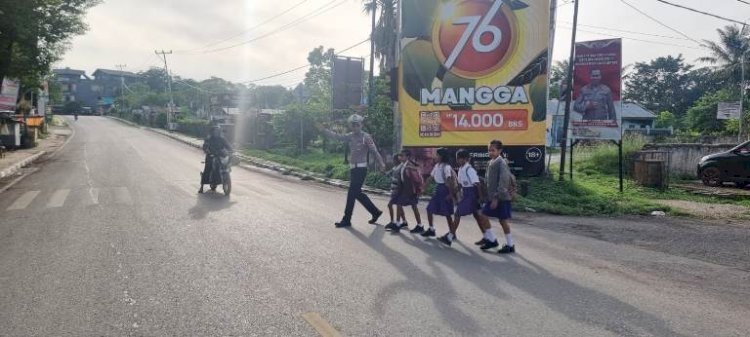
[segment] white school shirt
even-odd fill
[[[459,169],[458,176],[458,181],[462,187],[471,187],[480,182],[477,172],[468,162]]]
[[[453,171],[450,164],[439,163],[434,165],[431,175],[437,184],[445,184],[445,178],[449,177],[453,175]],[[443,172],[440,171],[442,167]]]

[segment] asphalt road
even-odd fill
[[[0,336],[206,336],[318,336],[315,326],[349,336],[745,336],[750,330],[749,225],[698,224],[679,220],[609,219],[580,219],[521,214],[513,226],[518,255],[506,256],[481,252],[471,244],[481,235],[468,217],[459,232],[460,241],[449,248],[407,233],[395,235],[369,224],[363,208],[356,208],[353,229],[335,229],[332,222],[340,218],[346,192],[265,172],[236,168],[233,172],[234,191],[230,199],[217,194],[196,195],[202,153],[170,139],[99,117],[82,117],[74,123],[75,137],[55,156],[40,164],[39,169],[0,195]],[[446,224],[438,219],[438,232],[445,232]]]

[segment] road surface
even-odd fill
[[[333,222],[341,217],[346,192],[265,172],[236,168],[233,172],[234,194],[228,199],[216,194],[196,195],[202,153],[163,136],[98,117],[82,117],[74,123],[75,137],[55,156],[40,164],[39,169],[0,195],[0,336],[208,336],[469,336],[747,336],[750,329],[749,225],[743,224],[722,225],[666,220],[655,224],[639,218],[599,220],[521,214],[516,221],[513,234],[519,251],[513,257],[481,252],[471,244],[480,237],[475,225],[467,218],[458,234],[460,241],[449,247],[409,234],[392,235],[379,226],[368,225],[362,208],[356,208],[353,229],[334,229]],[[446,224],[438,219],[438,232],[445,232]]]

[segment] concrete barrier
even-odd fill
[[[737,144],[647,144],[643,149],[648,150],[665,151],[669,152],[670,160],[670,172],[672,176],[690,176],[695,177],[697,173],[697,165],[701,158],[707,155],[727,151],[735,147]]]

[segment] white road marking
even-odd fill
[[[70,192],[70,189],[60,189],[54,192],[47,205],[48,208],[55,208],[62,207],[64,204]]]
[[[97,188],[89,188],[89,190],[88,190],[91,202],[91,205],[97,205],[99,202],[99,194],[100,190]]]
[[[41,191],[28,191],[16,200],[11,206],[6,209],[8,210],[22,210],[29,206],[38,195]]]

